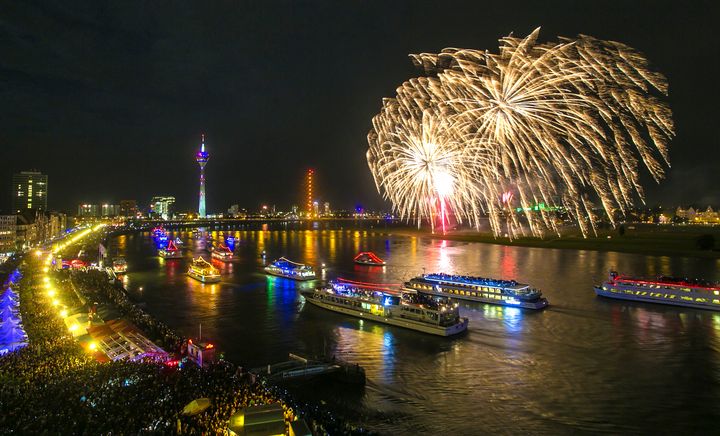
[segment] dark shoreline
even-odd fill
[[[389,235],[424,238],[442,240],[537,248],[565,249],[628,253],[656,256],[675,256],[701,258],[720,258],[720,227],[667,227],[652,225],[638,225],[637,229],[628,231],[621,236],[617,230],[598,230],[598,235],[584,238],[577,234],[570,234],[560,237],[553,235],[546,238],[524,237],[511,240],[506,237],[496,237],[489,233],[466,230],[457,230],[446,233],[433,233],[428,230],[407,228],[372,229],[373,231]],[[696,247],[697,238],[707,234],[714,235],[715,241],[715,249],[703,250]]]

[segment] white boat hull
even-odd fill
[[[217,275],[209,276],[205,276],[193,273],[194,272],[188,271],[187,274],[190,277],[199,281],[203,283],[216,283],[221,281],[221,276]]]
[[[275,272],[265,269],[266,274],[298,281],[304,281],[315,280],[317,276],[306,276],[288,275],[281,273]]]
[[[312,304],[335,312],[344,314],[381,323],[405,328],[430,334],[447,337],[461,333],[467,329],[468,322],[468,318],[462,318],[460,323],[448,327],[438,326],[402,318],[381,316],[366,312],[343,307],[331,304],[315,299],[310,296],[305,296],[305,300]]]

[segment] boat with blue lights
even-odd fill
[[[264,268],[265,272],[272,275],[300,281],[313,280],[316,278],[316,274],[314,270],[311,266],[291,261],[283,257],[282,257],[268,265]]]
[[[221,281],[221,276],[218,269],[213,266],[203,258],[201,257],[193,259],[193,263],[188,270],[187,275],[204,283],[215,283]]]
[[[355,256],[354,261],[356,264],[374,266],[385,266],[387,263],[374,253],[369,251],[361,252]]]
[[[166,247],[158,250],[158,254],[161,258],[168,259],[176,259],[184,257],[183,256],[182,252],[171,239]]]
[[[608,280],[601,285],[594,287],[596,295],[609,298],[672,305],[720,311],[720,283],[696,279],[662,276],[655,279],[637,278],[619,275],[616,271],[611,271]]]
[[[405,283],[404,288],[427,294],[455,299],[531,309],[542,309],[548,306],[548,300],[542,297],[542,292],[525,284],[519,283],[514,280],[502,280],[470,276],[433,273],[416,277]]]
[[[211,253],[212,258],[224,262],[229,262],[234,259],[234,255],[233,251],[223,244],[219,245],[212,250],[212,255]]]
[[[381,284],[364,283],[340,279],[329,282],[327,285],[315,289],[301,292],[306,302],[338,313],[440,336],[452,336],[467,330],[468,319],[459,317],[458,303],[452,303],[449,299],[433,297],[413,291],[390,288]]]

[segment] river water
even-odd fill
[[[197,337],[200,323],[203,337],[214,341],[230,360],[251,367],[287,360],[288,354],[331,355],[364,366],[368,378],[367,387],[359,390],[325,381],[296,390],[302,398],[325,403],[373,430],[386,434],[471,434],[528,432],[538,434],[593,432],[713,432],[720,416],[720,313],[596,298],[591,287],[605,278],[610,269],[640,275],[675,274],[720,281],[720,260],[675,258],[604,252],[515,247],[438,240],[387,234],[371,228],[357,229],[329,223],[305,229],[286,224],[207,229],[216,242],[233,236],[237,260],[222,267],[223,282],[206,286],[184,275],[192,255],[201,255],[211,241],[185,228],[170,233],[184,241],[186,258],[166,261],[156,256],[156,247],[149,232],[117,236],[113,249],[127,258],[129,269],[124,285],[152,314],[185,335]],[[326,264],[324,279],[339,277],[371,282],[399,283],[426,270],[519,280],[542,290],[552,306],[543,311],[533,311],[474,303],[461,303],[461,315],[470,318],[468,333],[454,338],[442,338],[340,315],[305,303],[298,290],[312,285],[263,275],[261,266],[281,256],[314,265]],[[355,253],[371,249],[387,261],[387,267],[356,266],[352,261]]]

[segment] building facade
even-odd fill
[[[11,215],[0,215],[0,253],[6,253],[13,252],[16,250],[17,228],[17,216],[13,214]]]
[[[157,196],[152,198],[150,206],[150,213],[151,217],[156,218],[161,218],[167,220],[173,216],[173,210],[175,201],[175,197],[169,196]]]
[[[124,217],[135,217],[138,213],[138,209],[136,200],[121,200],[119,205],[120,209],[119,214]]]
[[[112,204],[103,204],[101,207],[101,216],[104,217],[114,217],[119,216],[120,212],[120,205]]]
[[[101,209],[100,205],[94,204],[82,204],[78,206],[78,211],[77,216],[82,218],[95,217],[100,217]]]
[[[25,210],[35,209],[38,210],[47,210],[48,176],[36,171],[24,171],[12,175],[12,203],[11,207],[13,213],[18,214]]]

